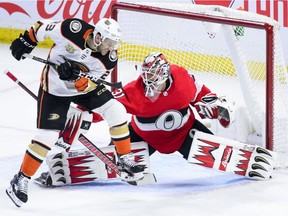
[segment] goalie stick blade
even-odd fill
[[[48,185],[47,185],[45,181],[39,180],[37,177],[36,180],[35,178],[33,182],[39,186],[45,188],[53,188],[56,186]]]
[[[35,183],[40,186],[46,188],[51,188],[56,187],[52,185],[52,179],[49,173],[47,172],[43,172],[45,173],[41,173],[41,175],[37,178],[34,179],[34,183]]]
[[[157,182],[155,175],[152,173],[144,173],[144,178],[140,180],[132,182],[127,182],[130,184],[136,186],[142,185],[153,184]]]
[[[128,184],[136,186],[142,185],[153,184],[157,182],[155,175],[152,173],[144,173],[144,178],[140,180],[131,182],[127,182]],[[54,188],[56,187],[51,184],[47,183],[47,179],[40,176],[40,177],[34,179],[34,183],[44,188]]]

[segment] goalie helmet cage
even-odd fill
[[[143,60],[150,52],[159,51],[164,53],[170,63],[175,63],[185,68],[198,79],[219,95],[226,95],[240,105],[247,107],[247,113],[253,126],[253,133],[262,137],[262,145],[277,152],[288,152],[288,99],[287,95],[288,91],[287,73],[280,38],[280,26],[278,22],[268,17],[252,13],[219,6],[214,6],[168,3],[163,4],[159,7],[156,3],[148,3],[144,5],[119,2],[112,5],[112,18],[116,19],[120,25],[123,37],[122,44],[118,50],[119,62],[117,69],[112,74],[112,82],[121,81],[125,84],[140,74],[137,70]]]

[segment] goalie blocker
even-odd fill
[[[270,179],[274,168],[277,157],[276,153],[256,145],[245,144],[238,141],[228,139],[212,135],[197,131],[194,136],[192,144],[188,158],[188,162],[206,167],[247,177],[251,179],[264,180]]]

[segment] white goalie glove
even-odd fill
[[[219,97],[214,93],[209,93],[201,98],[201,102],[198,102],[194,105],[199,114],[201,118],[218,119],[221,125],[226,128],[227,127],[235,120],[235,111],[236,109],[235,102],[229,101],[230,100],[226,97]]]

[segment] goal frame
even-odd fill
[[[274,83],[274,58],[273,54],[274,40],[273,34],[274,26],[267,23],[242,20],[237,20],[227,17],[216,17],[209,15],[183,11],[162,8],[151,6],[140,5],[131,3],[117,2],[111,8],[111,17],[117,21],[118,10],[124,10],[138,12],[174,17],[188,19],[213,23],[224,24],[261,29],[266,32],[266,117],[266,126],[265,131],[266,135],[265,139],[266,143],[265,145],[267,149],[272,150],[274,145],[273,141],[274,131],[273,106],[274,97],[273,93]],[[111,82],[117,82],[117,66],[112,73],[111,78]]]

